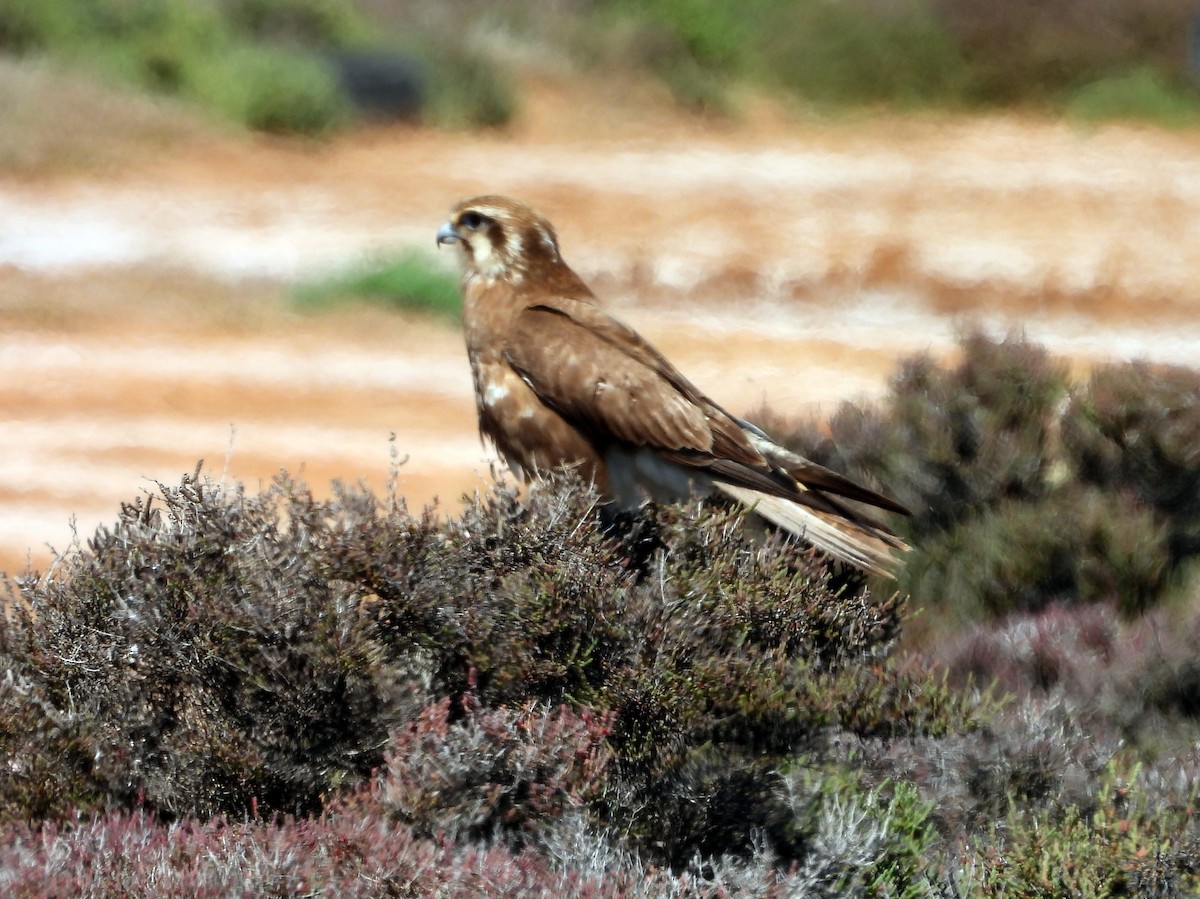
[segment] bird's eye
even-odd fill
[[[466,212],[460,218],[459,223],[461,227],[471,231],[476,231],[480,229],[485,221],[483,217],[477,213],[473,212]]]

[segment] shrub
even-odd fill
[[[657,74],[681,101],[728,112],[728,88],[735,82],[752,80],[825,109],[875,105],[1064,104],[1084,116],[1130,115],[1178,124],[1193,119],[1195,103],[1185,90],[1184,36],[1194,11],[1188,0],[1107,0],[1101,3],[1078,0],[1050,5],[1029,0],[1003,0],[999,3],[952,0],[854,0],[783,3],[766,0],[735,5],[715,0],[655,0],[641,5],[612,0],[588,20],[592,30],[609,31],[608,45],[622,45],[626,63]],[[591,38],[588,47],[603,43],[604,38]]]
[[[607,741],[612,715],[575,714],[563,706],[555,711],[531,702],[518,709],[502,707],[485,712],[474,697],[467,696],[453,724],[449,698],[428,707],[392,738],[386,757],[386,771],[371,796],[383,809],[425,838],[446,835],[455,840],[494,838],[498,833],[509,833],[512,844],[525,845],[549,821],[601,797],[613,755]]]
[[[253,499],[189,480],[176,492],[165,492],[165,509],[127,505],[114,529],[97,532],[89,552],[78,557],[69,578],[44,582],[27,617],[7,638],[25,654],[14,667],[36,700],[36,727],[14,736],[9,752],[35,766],[71,765],[71,757],[55,762],[39,738],[42,732],[87,749],[86,764],[69,776],[109,804],[142,805],[163,814],[241,813],[256,803],[267,809],[311,811],[338,782],[359,779],[381,761],[380,746],[391,721],[404,720],[396,705],[412,685],[392,686],[358,607],[362,599],[346,586],[312,576],[311,561],[293,553],[291,547],[313,537],[316,507],[292,502],[286,526],[278,520],[278,496]],[[23,809],[10,807],[6,814],[21,816]]]
[[[461,35],[441,36],[430,34],[413,51],[425,64],[427,94],[423,117],[432,124],[453,128],[502,127],[514,118],[518,110],[516,87],[506,71],[488,56],[463,42]]]
[[[759,37],[762,77],[804,100],[830,108],[887,103],[907,106],[940,103],[959,104],[968,90],[970,74],[951,35],[919,2],[883,5],[870,2],[805,2],[790,5],[790,10],[777,12]]]
[[[362,40],[356,17],[340,2],[311,2],[307,0],[229,0],[216,4],[190,3],[185,0],[98,0],[47,0],[37,5],[8,0],[8,7],[0,4],[0,43],[20,52],[35,50],[57,53],[119,75],[152,90],[197,100],[225,116],[253,128],[279,132],[318,133],[338,123],[347,112],[335,78],[317,54]]]
[[[631,862],[628,871],[616,866],[603,876],[579,874],[580,866],[559,870],[541,855],[480,844],[460,846],[445,840],[420,839],[404,826],[392,826],[375,808],[367,815],[358,809],[307,820],[286,818],[273,822],[190,821],[166,825],[142,813],[124,813],[44,827],[8,826],[0,834],[0,885],[8,895],[40,899],[68,895],[111,897],[146,895],[170,897],[284,895],[335,895],[341,897],[417,896],[434,895],[467,899],[482,896],[562,896],[689,895],[668,872],[642,872]],[[768,883],[768,871],[759,878]]]
[[[1194,612],[1168,606],[1151,611],[1135,621],[1122,620],[1114,603],[1080,605],[1056,604],[1038,613],[1016,614],[996,623],[978,622],[930,653],[954,673],[955,682],[992,683],[997,690],[1041,704],[1055,702],[1067,705],[1097,743],[1123,744],[1136,750],[1139,759],[1168,767],[1167,759],[1181,746],[1192,746],[1200,734],[1200,712],[1195,701],[1197,673],[1193,648],[1199,626]]]
[[[1038,346],[1015,336],[996,341],[977,333],[963,338],[960,363],[943,368],[924,355],[902,362],[880,407],[841,406],[825,428],[814,422],[794,427],[785,439],[818,462],[881,485],[914,512],[900,527],[916,548],[901,576],[901,586],[922,602],[953,610],[952,619],[1042,609],[1050,603],[1113,600],[1129,616],[1156,604],[1167,593],[1182,562],[1200,550],[1200,469],[1195,448],[1200,435],[1194,410],[1200,400],[1200,375],[1187,369],[1161,369],[1126,363],[1097,370],[1086,388],[1070,383],[1065,368]]]
[[[752,2],[740,7],[717,0],[653,0],[648,3],[614,3],[615,10],[626,16],[633,15],[651,27],[668,30],[677,37],[690,58],[706,69],[735,73],[746,70],[748,53],[753,52],[752,45],[755,13],[762,13],[770,5]]]
[[[781,778],[792,820],[790,824],[804,834],[808,852],[800,877],[810,885],[814,896],[876,895],[914,897],[928,895],[923,879],[933,832],[930,816],[932,804],[924,801],[908,782],[886,782],[873,788],[849,770],[829,766],[822,770],[798,765]]]
[[[272,133],[317,135],[334,127],[349,116],[349,107],[339,88],[336,75],[325,62],[307,53],[281,49],[243,45],[232,47],[193,63],[181,88],[207,107],[216,110],[228,118],[258,130]]]
[[[1014,335],[997,342],[979,332],[962,338],[960,363],[946,369],[924,354],[904,361],[889,382],[888,396],[880,409],[843,404],[828,423],[828,437],[816,423],[805,424],[786,437],[824,464],[882,485],[913,512],[907,528],[915,540],[946,530],[1000,501],[1036,500],[1046,496],[1056,475],[1053,443],[1059,406],[1067,397],[1068,383],[1065,366],[1052,358],[1043,348]]]
[[[895,650],[906,612],[898,598],[878,598],[795,542],[745,531],[741,512],[714,503],[651,509],[636,518],[597,514],[595,492],[565,477],[535,487],[522,502],[510,487],[467,500],[460,516],[411,515],[399,497],[340,487],[324,502],[284,476],[257,497],[190,476],[154,499],[124,506],[115,524],[9,594],[0,642],[0,889],[17,895],[284,892],[582,895],[928,896],[1046,894],[1058,889],[1194,890],[1197,859],[1194,810],[1199,774],[1192,619],[1164,631],[1166,611],[1123,625],[1112,601],[1083,606],[1066,596],[1035,618],[1015,613],[942,653],[960,676],[998,677],[1019,695],[1005,706]],[[986,427],[1060,448],[1054,429],[1027,428],[1003,378],[1020,358],[1033,409],[1049,404],[1056,368],[1039,352],[1014,343],[978,342],[954,372]],[[1012,540],[1044,528],[1039,502],[1075,502],[1074,514],[1117,546],[1132,499],[1041,472],[1019,483],[1028,496],[995,500],[990,511],[1013,510]],[[1095,583],[1089,568],[1067,594]],[[975,527],[970,515],[948,529]]]
[[[177,95],[189,86],[193,69],[204,61],[222,52],[232,39],[225,23],[214,9],[206,5],[175,2],[152,3],[143,1],[125,4],[109,2],[98,4],[82,34],[76,51],[95,60],[108,69],[144,87]]]
[[[630,34],[624,38],[625,47],[622,54],[634,58],[636,67],[650,71],[666,85],[675,101],[682,106],[696,111],[728,115],[734,111],[729,98],[729,79],[700,62],[679,35],[660,27],[640,25],[632,28]]]
[[[736,5],[715,0],[658,0],[650,4],[608,3],[606,26],[624,36],[624,53],[636,65],[659,75],[678,99],[690,106],[729,112],[726,90],[733,81],[753,79],[810,103],[832,108],[867,103],[916,103],[958,99],[966,76],[962,60],[950,36],[920,3],[898,4],[808,2],[788,4],[765,1]]]
[[[1063,419],[1062,434],[1066,453],[1082,481],[1109,491],[1127,492],[1160,512],[1167,521],[1170,545],[1175,561],[1200,552],[1200,372],[1188,368],[1134,363],[1099,367],[1074,398]]]
[[[1180,87],[1171,83],[1162,72],[1148,67],[1140,67],[1127,72],[1106,76],[1079,88],[1071,93],[1065,101],[1065,111],[1072,117],[1087,121],[1126,120],[1140,120],[1166,126],[1177,126],[1193,124],[1200,120],[1200,100],[1194,90]]]
[[[1112,601],[1130,616],[1155,603],[1167,586],[1171,560],[1164,529],[1156,517],[1129,501],[1091,491],[1060,491],[1040,501],[1004,501],[939,534],[930,535],[903,574],[903,587],[926,601],[951,607],[961,620],[1041,609],[1056,601],[1079,602]]]
[[[1137,780],[1137,769],[1121,771],[1115,764],[1105,774],[1095,808],[1087,812],[1074,805],[1062,809],[1030,808],[1014,803],[1004,823],[972,854],[973,865],[967,868],[974,890],[983,896],[994,896],[1137,895],[1141,896],[1186,895],[1199,886],[1196,875],[1200,868],[1200,846],[1196,839],[1194,811],[1188,805],[1147,807],[1130,780]]]
[[[354,6],[335,0],[219,0],[219,5],[233,28],[258,40],[289,43],[315,48],[348,48],[364,43],[369,28]]]
[[[73,37],[77,34],[76,17],[78,4],[67,2],[32,2],[28,0],[0,0],[0,47],[9,52],[24,53],[41,50],[60,44]]]
[[[955,36],[973,72],[976,94],[982,101],[1003,103],[1051,100],[1082,85],[1107,77],[1123,75],[1139,66],[1149,66],[1174,79],[1184,75],[1184,37],[1195,10],[1190,0],[1072,0],[1051,4],[1028,0],[934,0],[935,11]]]
[[[973,727],[984,710],[973,696],[953,696],[933,674],[889,659],[902,607],[853,588],[830,591],[828,570],[807,550],[775,538],[756,544],[732,510],[667,509],[636,524],[600,525],[594,495],[564,481],[536,491],[524,504],[508,489],[470,503],[461,517],[442,524],[431,514],[413,518],[394,497],[383,506],[366,491],[344,490],[325,503],[285,479],[255,498],[189,478],[154,504],[133,504],[50,577],[26,580],[18,613],[0,628],[10,680],[0,695],[9,728],[0,728],[0,750],[12,761],[0,786],[3,818],[61,816],[70,808],[141,808],[161,817],[315,812],[383,766],[381,800],[404,823],[427,835],[454,832],[464,841],[502,834],[511,847],[556,827],[567,811],[616,830],[637,850],[684,868],[695,855],[749,855],[756,827],[772,836],[783,859],[801,852],[777,788],[779,764],[800,747],[820,749],[829,730],[883,739],[900,734],[943,734]]]
[[[899,739],[886,746],[854,747],[863,765],[877,777],[902,776],[929,810],[928,847],[922,856],[938,863],[922,868],[935,896],[1188,895],[1197,885],[1195,799],[1199,783],[1196,755],[1185,738],[1152,761],[1123,747],[1123,739],[1054,689],[1041,696],[1019,696],[981,730],[940,738]],[[1179,892],[1153,892],[1154,885],[1173,884]]]

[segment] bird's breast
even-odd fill
[[[472,368],[475,382],[477,410],[481,435],[491,442],[509,467],[523,480],[560,468],[575,467],[583,479],[594,482],[603,491],[607,482],[601,455],[586,436],[542,402],[525,381],[503,361],[472,358]]]

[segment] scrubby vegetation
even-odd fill
[[[823,463],[884,484],[916,514],[900,527],[920,549],[902,575],[902,587],[925,604],[966,619],[1045,609],[1057,602],[1114,602],[1129,616],[1161,602],[1179,582],[1179,574],[1200,549],[1200,470],[1195,448],[1200,445],[1200,371],[1130,362],[1098,368],[1080,384],[1041,347],[1014,336],[1000,342],[974,333],[964,339],[958,364],[944,368],[925,355],[908,360],[891,379],[889,393],[879,406],[843,405],[827,423],[809,422],[784,433],[786,440]]]
[[[869,104],[969,107],[1018,104],[1069,105],[1092,117],[1148,117],[1175,124],[1195,118],[1200,107],[1187,73],[1187,34],[1196,8],[1185,0],[1080,0],[1050,4],[1016,0],[865,0],[729,3],[724,0],[654,0],[642,3],[613,0],[598,5],[605,15],[624,24],[623,48],[643,48],[650,67],[660,72],[681,99],[709,106],[732,81],[743,80],[774,86],[804,102],[832,109]]]
[[[1200,626],[1194,603],[1167,603],[1167,585],[1192,598],[1181,574],[1196,551],[1197,469],[1192,421],[1200,374],[1136,365],[1104,367],[1079,383],[1035,345],[970,336],[955,366],[911,359],[879,408],[846,407],[830,424],[832,440],[807,425],[795,437],[854,473],[876,474],[917,510],[909,532],[917,548],[905,575],[910,601],[826,563],[806,548],[744,526],[741,512],[717,504],[654,509],[634,519],[597,515],[597,497],[578,482],[554,481],[521,498],[503,485],[449,520],[408,511],[401,497],[345,487],[324,502],[284,475],[259,496],[193,476],[123,508],[116,522],[46,571],[9,584],[9,613],[1,626],[0,886],[11,895],[256,893],[365,895],[1190,896],[1200,887],[1200,839],[1195,820],[1200,722],[1194,649]],[[901,634],[932,614],[949,621],[929,644],[898,649]]]
[[[1081,119],[1138,118],[1176,126],[1200,120],[1200,103],[1188,65],[1188,30],[1196,11],[1190,0],[1080,0],[1051,4],[1014,0],[862,0],[782,2],[778,0],[604,0],[581,4],[446,2],[423,0],[390,5],[366,0],[225,0],[199,4],[180,0],[0,0],[0,51],[32,57],[53,54],[150,89],[186,99],[251,127],[274,132],[318,134],[353,118],[352,104],[454,127],[504,126],[519,110],[516,70],[561,74],[565,65],[590,77],[658,78],[683,105],[724,113],[736,111],[738,90],[748,84],[826,111],[868,106],[973,108],[1018,105],[1064,110]]]
[[[185,0],[0,0],[0,51],[33,59],[50,54],[104,76],[188,101],[259,131],[310,135],[321,134],[352,118],[353,93],[345,74],[356,66],[355,55],[371,51],[406,52],[417,60],[392,89],[413,95],[409,107],[436,123],[456,125],[503,125],[516,107],[503,71],[464,42],[442,39],[435,44],[408,29],[390,32],[346,0],[224,0],[198,4]],[[375,78],[397,72],[376,69]],[[357,62],[359,72],[375,63]]]
[[[353,41],[357,30],[348,10],[334,15],[335,4],[303,3],[234,3],[194,4],[182,0],[122,2],[118,0],[50,0],[38,3],[6,0],[0,4],[0,48],[23,54],[54,53],[149,89],[201,102],[253,127],[269,130],[314,133],[332,125],[343,111],[333,73],[321,66],[311,52]],[[290,41],[265,44],[256,36],[268,23],[289,32]]]

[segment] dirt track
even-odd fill
[[[643,330],[697,382],[736,412],[767,404],[786,413],[816,412],[880,388],[897,357],[921,349],[947,353],[962,320],[980,319],[997,328],[1016,325],[1082,362],[1136,356],[1188,363],[1200,342],[1200,136],[1118,128],[1084,133],[1061,124],[1008,118],[787,124],[762,116],[735,130],[626,112],[594,135],[579,103],[545,88],[533,96],[523,127],[509,136],[448,135],[401,128],[356,134],[315,150],[217,138],[169,158],[146,159],[115,174],[25,182],[0,180],[0,410],[7,438],[0,466],[0,569],[20,570],[28,552],[39,567],[70,543],[72,515],[82,538],[114,516],[119,502],[192,469],[202,456],[210,473],[256,484],[284,466],[324,493],[333,477],[382,485],[389,465],[389,432],[408,459],[400,484],[413,505],[456,497],[486,480],[487,458],[475,435],[467,372],[458,334],[448,327],[362,309],[302,317],[287,302],[284,282],[337,267],[376,247],[433,246],[433,234],[453,200],[484,191],[525,197],[557,222],[565,254],[622,316]]]

